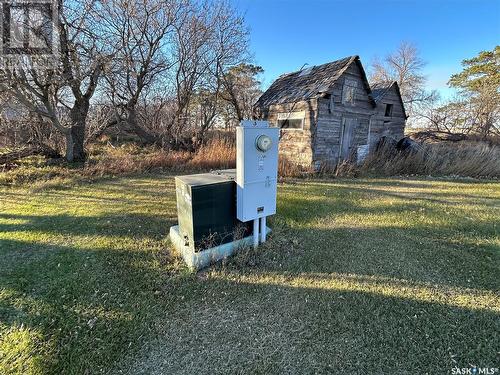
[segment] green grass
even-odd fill
[[[169,247],[168,228],[177,221],[173,178],[161,176],[124,178],[55,189],[0,188],[0,372],[10,374],[67,373],[84,374],[103,373],[188,374],[377,373],[450,373],[452,367],[499,367],[500,342],[500,234],[500,185],[496,182],[383,179],[290,181],[279,186],[278,213],[270,222],[274,230],[268,242],[256,251],[247,251],[200,274],[190,274]]]

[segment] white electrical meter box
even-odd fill
[[[237,218],[244,222],[275,214],[276,210],[277,177],[278,159],[279,128],[269,126],[267,121],[250,121],[243,121],[236,129],[237,160],[236,171],[237,195]]]

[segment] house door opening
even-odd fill
[[[340,150],[340,161],[349,159],[353,156],[354,146],[354,140],[356,129],[357,119],[353,118],[344,118],[342,122],[342,132]]]

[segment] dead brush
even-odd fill
[[[227,269],[245,269],[249,267],[264,266],[274,268],[280,268],[284,258],[296,256],[302,253],[304,248],[301,240],[292,229],[288,227],[282,222],[271,218],[270,223],[272,227],[272,234],[268,236],[266,242],[260,245],[255,249],[250,245],[242,246],[235,251],[235,254],[222,263],[222,266]]]
[[[189,163],[191,156],[190,152],[184,151],[180,151],[170,152],[163,150],[158,150],[151,153],[147,154],[139,161],[140,169],[142,171],[165,170],[178,171],[183,169]]]
[[[278,163],[278,176],[281,178],[291,178],[304,177],[310,175],[314,173],[314,169],[311,167],[306,167],[290,160],[284,156],[280,156]]]
[[[244,242],[239,242],[238,244],[234,244],[234,252],[232,256],[222,259],[216,267],[220,267],[224,269],[247,266],[255,266],[257,263],[257,258],[259,255],[259,250],[254,250],[253,246],[249,245]],[[211,233],[203,238],[198,247],[200,250],[204,249],[208,249],[230,241],[238,241],[252,235],[248,230],[247,225],[240,223],[234,227],[233,231],[224,234],[216,233]]]
[[[152,148],[141,149],[131,145],[120,147],[108,147],[101,149],[99,154],[95,158],[91,158],[85,166],[83,173],[84,176],[113,176],[156,171],[170,171],[174,172],[185,171],[200,171],[204,170],[232,168],[235,166],[235,156],[236,152],[234,143],[226,139],[214,139],[193,153],[187,151],[177,150],[168,150]]]
[[[351,178],[356,177],[359,173],[358,167],[353,161],[349,160],[344,160],[337,164],[333,163],[325,162],[320,164],[316,174],[321,177],[342,177]]]
[[[139,171],[139,166],[134,155],[130,153],[126,150],[121,148],[107,148],[97,159],[87,162],[82,172],[82,175],[90,177],[96,176],[97,177],[101,177],[107,175],[120,175],[132,173]]]
[[[236,149],[234,141],[228,139],[220,138],[218,139],[210,140],[208,143],[202,146],[196,151],[191,159],[187,163],[187,167],[196,170],[223,169],[234,168],[236,164]]]
[[[481,142],[461,142],[459,143],[444,143],[424,144],[416,150],[397,152],[387,146],[383,146],[369,156],[360,167],[360,174],[365,175],[382,175],[386,176],[403,175],[417,175],[450,176],[481,178],[500,178],[500,146],[492,145]]]

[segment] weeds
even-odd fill
[[[303,177],[314,174],[314,170],[312,166],[304,166],[293,162],[283,156],[280,156],[278,164],[278,175],[280,178],[295,177]]]
[[[500,178],[500,146],[477,142],[461,142],[452,144],[446,143],[423,144],[419,149],[405,152],[398,152],[387,146],[383,146],[369,156],[359,168],[361,175],[379,175],[390,176],[399,175],[452,176],[482,178]]]
[[[125,144],[119,147],[109,145],[93,145],[89,153],[89,160],[84,164],[70,164],[61,159],[46,160],[40,156],[25,158],[13,165],[0,169],[0,185],[9,185],[30,184],[36,190],[43,190],[45,186],[52,187],[58,185],[67,186],[73,182],[85,181],[101,177],[111,177],[145,173],[194,173],[218,169],[234,168],[236,152],[235,141],[227,137],[214,138],[194,152],[167,150],[150,147],[141,147],[134,144]],[[323,163],[315,168],[294,163],[280,155],[278,170],[279,178],[332,177],[385,176],[408,175],[439,176],[486,178],[500,178],[500,146],[491,143],[466,141],[452,143],[444,142],[423,144],[418,150],[399,152],[389,145],[382,146],[375,152],[369,155],[363,164],[359,165],[348,162],[343,162],[339,164]]]
[[[197,170],[220,169],[234,168],[236,165],[236,149],[235,144],[233,141],[225,139],[215,139],[210,141],[205,145],[200,148],[186,164],[189,169]]]
[[[41,188],[49,181],[52,188],[57,181],[65,184],[95,178],[121,176],[142,173],[180,172],[184,173],[206,171],[212,169],[235,168],[235,143],[223,138],[209,141],[195,152],[166,150],[150,147],[142,148],[133,144],[125,144],[119,147],[96,145],[91,148],[88,161],[84,164],[79,165],[69,164],[62,160],[57,161],[47,160],[41,157],[33,157],[24,159],[0,173],[0,185],[32,184],[36,182],[37,188]]]

